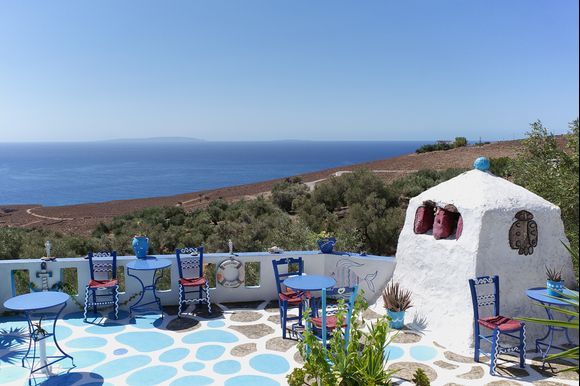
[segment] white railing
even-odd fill
[[[272,260],[288,257],[303,257],[307,274],[317,274],[333,276],[337,281],[337,285],[352,285],[356,283],[365,291],[365,296],[369,302],[374,302],[392,276],[396,260],[392,257],[385,257],[347,253],[337,254],[323,254],[312,251],[290,251],[281,254],[261,253],[241,253],[233,255],[220,253],[212,254],[204,254],[204,264],[214,264],[217,268],[222,262],[234,258],[242,264],[251,263],[259,263],[259,281],[257,285],[247,286],[245,280],[238,288],[228,288],[219,284],[210,290],[212,302],[231,302],[264,301],[278,299],[273,269]],[[75,268],[78,294],[72,294],[77,303],[83,304],[85,288],[90,279],[89,264],[87,259],[80,257],[76,258],[60,258],[46,263],[46,272],[41,271],[41,259],[0,260],[0,312],[5,311],[3,304],[5,300],[16,295],[15,271],[27,271],[33,287],[37,290],[43,288],[43,275],[49,287],[63,280],[64,268]],[[158,295],[164,305],[176,305],[178,297],[178,284],[179,276],[175,255],[156,255],[160,259],[167,259],[171,261],[170,272],[170,288],[166,290],[159,290]],[[124,270],[125,291],[118,297],[121,303],[130,302],[141,289],[138,281],[127,275],[126,264],[136,259],[134,256],[118,256],[116,265]],[[147,285],[152,279],[152,272],[141,272],[142,279]],[[73,310],[78,307],[74,301],[68,303],[68,309]]]

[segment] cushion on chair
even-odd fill
[[[193,278],[180,278],[179,283],[183,286],[187,287],[188,286],[201,286],[206,284],[207,280],[202,276],[203,277]]]
[[[89,288],[109,288],[118,285],[118,280],[114,279],[109,279],[111,280],[91,280],[89,284]]]
[[[326,326],[328,330],[332,330],[332,329],[336,328],[337,318],[335,315],[327,315],[326,320]],[[315,317],[311,319],[313,324],[318,328],[322,328],[322,317]],[[346,322],[343,317],[343,319],[342,328],[346,327]]]
[[[512,331],[520,329],[522,325],[519,321],[515,320],[499,315],[500,316],[495,316],[479,319],[478,322],[481,325],[490,329],[499,328],[500,331]]]
[[[284,292],[279,294],[279,299],[283,301],[286,301],[291,304],[296,304],[301,302],[306,298],[310,299],[312,295],[308,291],[304,293],[298,293],[294,291],[291,289],[286,289]]]

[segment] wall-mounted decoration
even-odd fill
[[[364,264],[353,261],[349,259],[339,259],[336,264],[336,270],[330,274],[336,281],[338,286],[346,286],[350,287],[359,284],[362,278],[353,270],[361,268],[363,270]],[[378,274],[377,269],[373,272],[365,273],[363,280],[372,292],[376,291],[374,281]]]
[[[509,243],[511,248],[518,250],[519,255],[529,255],[533,253],[534,249],[537,245],[538,239],[538,228],[537,223],[533,220],[534,215],[527,211],[523,210],[516,213],[515,218],[516,220],[512,225],[509,231]]]
[[[425,201],[422,205],[418,207],[415,214],[414,227],[414,234],[423,234],[427,232],[433,228],[434,219],[435,215],[435,203],[431,201]]]

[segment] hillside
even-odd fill
[[[282,179],[261,182],[219,189],[162,197],[155,197],[143,199],[124,200],[76,205],[46,207],[33,204],[28,205],[0,206],[0,226],[34,228],[41,228],[71,234],[89,234],[101,222],[107,222],[114,217],[149,207],[178,205],[188,208],[202,207],[212,200],[222,198],[231,201],[255,196],[269,192],[274,184]],[[417,154],[412,154],[359,164],[323,170],[302,175],[304,181],[312,186],[317,182],[325,179],[334,174],[359,169],[369,169],[388,183],[405,174],[424,169],[470,168],[474,159],[480,156],[493,157],[515,157],[522,144],[520,140],[498,142],[476,147],[464,147],[445,151]]]

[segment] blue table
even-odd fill
[[[543,359],[543,367],[545,364],[545,358],[549,355],[549,351],[553,348],[559,350],[565,350],[567,349],[553,344],[554,338],[554,332],[559,331],[563,331],[568,342],[571,346],[573,343],[569,336],[567,328],[551,326],[547,326],[547,332],[545,336],[536,340],[535,344],[536,344],[535,350],[540,353]],[[544,306],[549,320],[555,320],[552,310],[547,306],[566,307],[573,307],[568,303],[548,296],[546,288],[540,288],[534,288],[526,290],[526,295],[531,299],[538,302]],[[572,294],[575,292],[565,289],[564,293]],[[575,317],[569,317],[567,321],[571,321]],[[542,347],[546,347],[543,351]]]
[[[336,284],[336,280],[331,277],[320,275],[301,275],[299,276],[294,276],[284,280],[283,284],[287,287],[300,292],[298,293],[309,291],[320,291],[323,289],[331,288]],[[304,309],[310,308],[310,299],[303,295]],[[302,327],[302,321],[299,321],[297,325],[293,325],[292,329],[295,333],[297,332],[296,327]],[[311,316],[315,316],[316,312],[314,308],[311,311]]]
[[[133,277],[141,284],[142,290],[139,298],[134,305],[130,306],[130,313],[148,311],[151,309],[146,306],[156,303],[161,313],[161,317],[163,317],[163,312],[160,299],[156,293],[156,289],[157,283],[161,276],[162,275],[157,276],[157,272],[171,266],[171,261],[167,259],[145,258],[147,259],[138,259],[127,264],[127,275]],[[148,271],[153,271],[152,281],[152,285],[146,285],[137,275],[130,273],[133,271],[143,272]],[[142,303],[147,291],[151,291],[154,300],[146,303]]]
[[[22,360],[22,366],[25,367],[25,361],[32,360],[32,365],[30,366],[31,374],[44,369],[46,374],[50,375],[50,366],[69,357],[74,368],[74,361],[73,357],[65,353],[58,344],[55,330],[57,321],[67,302],[71,298],[68,294],[60,292],[36,292],[34,293],[24,294],[9,299],[4,302],[4,307],[13,311],[22,312],[26,315],[30,337],[28,349]],[[49,310],[60,306],[54,318],[52,325],[52,332],[46,331],[46,334],[42,334],[37,331],[42,322],[34,323],[32,318],[39,317],[41,321],[47,315]],[[57,350],[63,355],[58,355],[46,356],[46,339],[52,337]],[[37,343],[41,345],[37,356]],[[39,361],[38,365],[35,365],[37,358]],[[34,349],[31,348],[34,341]]]
[[[285,286],[299,291],[321,291],[324,287],[324,289],[333,287],[336,283],[336,280],[331,277],[320,275],[302,275],[288,278],[283,282]]]

